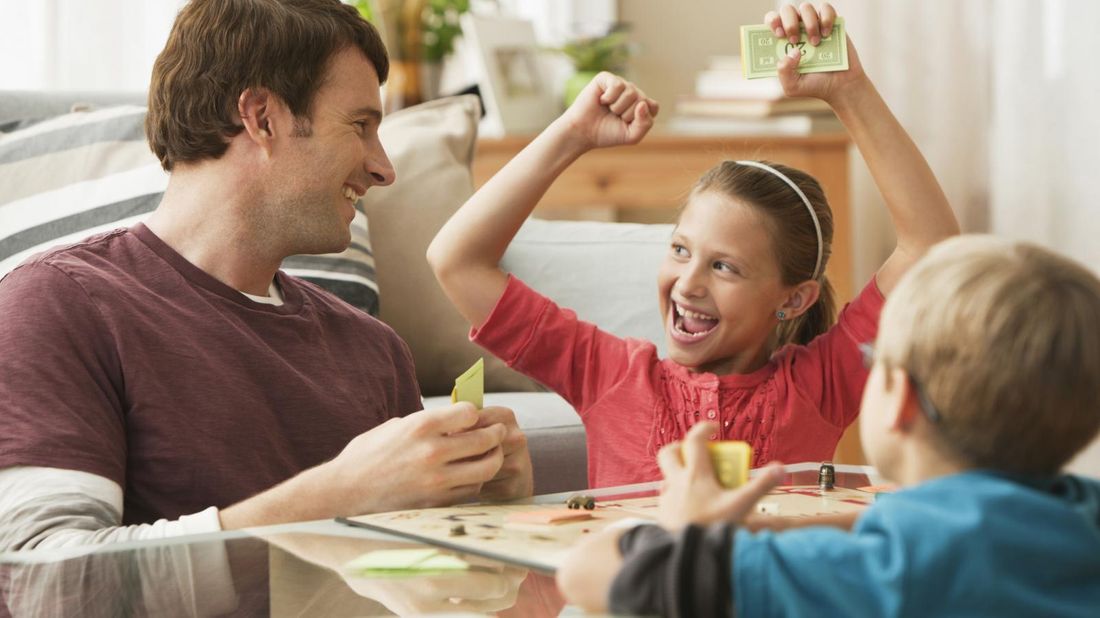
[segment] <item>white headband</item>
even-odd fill
[[[759,161],[745,160],[734,161],[736,164],[754,167],[767,171],[782,180],[794,190],[804,203],[812,219],[815,228],[817,239],[817,260],[813,272],[812,279],[817,279],[820,275],[819,270],[821,266],[823,251],[823,238],[820,223],[817,215],[809,200],[800,188],[788,177],[776,169]]]

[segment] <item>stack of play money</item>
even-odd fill
[[[792,48],[800,49],[801,57],[798,69],[799,73],[813,73],[848,70],[848,63],[846,37],[843,20],[838,17],[829,36],[822,38],[820,44],[816,47],[810,44],[803,28],[799,44],[792,44],[786,37],[778,37],[768,26],[761,24],[741,27],[741,51],[742,67],[745,78],[750,79],[777,76],[778,61],[789,53]]]

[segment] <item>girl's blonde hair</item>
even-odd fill
[[[813,279],[818,260],[818,238],[813,219],[801,197],[783,180],[769,171],[727,160],[710,169],[697,182],[691,193],[715,191],[748,204],[761,214],[771,234],[773,248],[784,285],[794,285]],[[817,302],[797,318],[781,321],[776,333],[774,350],[788,343],[806,344],[829,329],[835,320],[836,309],[835,294],[824,272],[830,255],[833,232],[832,213],[820,184],[809,174],[780,164],[760,161],[784,175],[797,185],[809,201],[815,212],[821,229],[821,258],[818,278],[820,293]]]
[[[1100,432],[1100,280],[1083,266],[1035,245],[987,236],[962,236],[939,243],[907,273],[890,296],[881,317],[876,356],[888,367],[902,368],[927,390],[928,399],[943,417],[932,432],[941,449],[972,466],[1026,474],[1054,474]]]

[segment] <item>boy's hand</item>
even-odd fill
[[[772,464],[764,468],[761,473],[739,488],[727,490],[719,486],[706,445],[708,436],[717,430],[715,423],[705,422],[693,426],[683,440],[682,451],[680,442],[671,443],[662,448],[658,455],[658,461],[664,477],[658,517],[661,524],[669,528],[676,529],[688,524],[707,524],[721,521],[740,523],[751,511],[757,501],[781,481],[783,473],[782,465]]]
[[[645,95],[636,85],[608,72],[600,72],[586,87],[562,116],[572,136],[583,140],[585,148],[596,148],[635,144],[639,142],[653,126],[653,121],[659,110],[659,104]]]
[[[850,86],[867,79],[849,34],[846,42],[849,67],[847,71],[804,74],[798,74],[797,69],[801,57],[797,49],[793,49],[788,57],[781,59],[777,66],[779,80],[787,96],[819,98],[833,104]],[[764,22],[779,38],[786,37],[793,43],[797,43],[801,36],[801,28],[805,26],[807,38],[811,45],[817,46],[823,37],[831,33],[837,16],[834,8],[826,2],[819,10],[807,1],[798,6],[785,5],[777,11],[769,11],[764,18]]]

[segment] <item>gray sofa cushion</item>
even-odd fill
[[[29,91],[0,91],[0,126],[15,122],[39,120],[68,113],[75,109],[92,106],[99,107],[127,104],[136,105],[145,105],[147,98],[145,92],[51,92]]]

